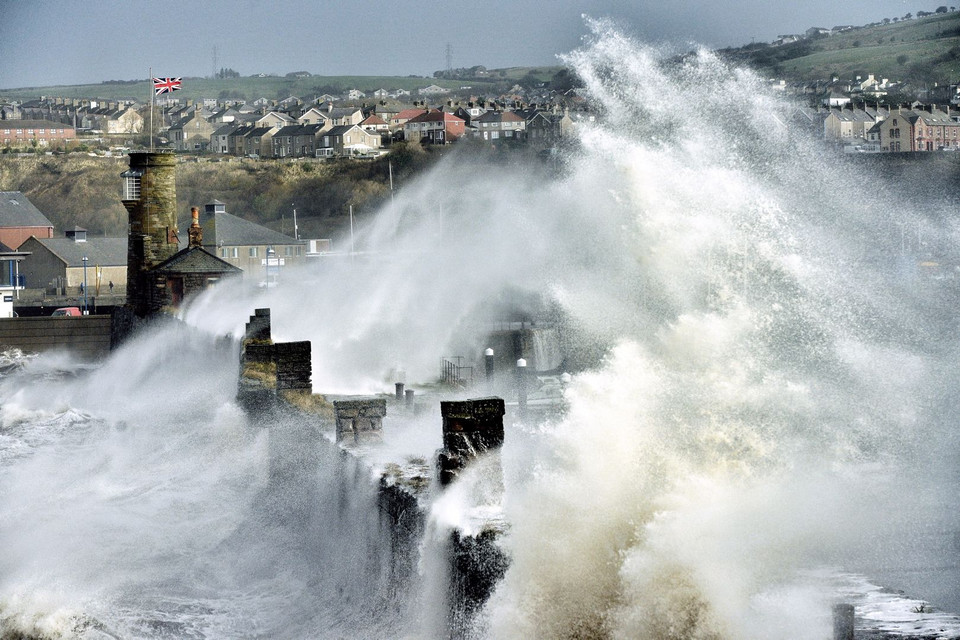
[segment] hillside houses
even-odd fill
[[[524,145],[544,148],[555,146],[571,136],[578,125],[593,123],[598,116],[575,90],[560,94],[545,86],[524,88],[518,85],[494,97],[457,97],[439,93],[437,85],[422,88],[415,99],[397,100],[398,92],[366,91],[373,99],[344,100],[344,95],[323,94],[309,99],[291,95],[283,99],[231,100],[179,100],[155,111],[156,145],[182,152],[261,159],[372,157],[385,153],[391,144],[403,140],[429,145],[452,144],[464,139],[487,145]],[[887,129],[878,127],[896,107],[879,106],[880,101],[904,96],[905,85],[874,73],[847,79],[834,78],[806,83],[768,78],[767,89],[798,103],[790,121],[831,143],[857,151],[934,151],[954,149],[952,120],[960,120],[954,105],[960,102],[960,84],[927,89],[941,107],[926,107],[918,111],[943,113],[944,122],[922,115],[909,140],[882,139]],[[48,98],[19,104],[0,105],[0,135],[6,148],[66,147],[57,122],[67,120],[78,123],[73,129],[63,124],[63,138],[72,142],[86,135],[94,138],[99,146],[108,146],[107,136],[125,136],[114,144],[122,148],[144,143],[129,136],[146,128],[142,115],[149,110],[131,100],[112,101]],[[47,124],[25,127],[34,117],[44,117]],[[811,34],[797,38],[827,36]]]
[[[415,116],[406,121],[403,126],[404,139],[420,142],[422,144],[443,144],[455,141],[462,137],[465,132],[465,121],[450,113],[445,112],[439,109],[435,109]]]
[[[899,110],[892,113],[878,125],[878,140],[881,151],[894,152],[911,151],[915,152],[950,151],[960,151],[960,121],[956,120],[957,112],[951,112],[949,108],[944,112],[932,107],[927,110]]]
[[[106,101],[83,99],[55,98],[44,100],[32,100],[17,106],[15,110],[3,110],[3,119],[34,120],[57,124],[57,129],[85,130],[98,131],[109,134],[137,134],[142,132],[144,127],[144,118],[139,112],[139,104],[133,101]]]
[[[822,132],[825,140],[842,146],[849,152],[874,152],[879,153],[953,151],[960,151],[960,112],[948,106],[929,105],[923,108],[890,110],[886,108],[864,106],[857,108],[832,109],[819,112],[815,115],[798,113],[796,117],[822,118]]]

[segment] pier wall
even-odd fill
[[[75,317],[24,317],[0,319],[0,347],[7,348],[11,347],[20,349],[25,352],[34,353],[61,350],[84,360],[95,360],[107,356],[111,350],[112,323],[110,315],[90,315]]]
[[[373,589],[386,607],[404,598],[401,594],[416,588],[420,554],[431,526],[429,496],[436,486],[448,485],[476,458],[494,453],[503,443],[504,400],[494,397],[443,403],[437,426],[442,429],[444,448],[436,454],[436,465],[422,459],[398,461],[373,477],[373,466],[364,459],[364,449],[381,443],[384,428],[383,421],[389,410],[413,416],[407,393],[387,397],[335,400],[327,415],[303,407],[319,405],[277,392],[286,379],[299,381],[291,388],[313,399],[310,390],[310,343],[273,343],[270,336],[270,309],[258,309],[248,322],[240,358],[239,402],[251,417],[253,423],[270,429],[271,478],[277,481],[288,480],[291,458],[305,453],[309,440],[328,452],[324,454],[336,475],[338,513],[370,491],[377,496],[368,508],[376,511],[378,542],[366,541],[366,556],[379,565],[370,572],[380,584]],[[473,535],[456,529],[439,533],[443,542],[434,542],[431,553],[438,555],[443,571],[442,606],[448,611],[442,638],[469,638],[474,619],[507,569],[509,559],[497,542],[501,530],[490,526]],[[332,441],[316,435],[320,432],[334,432]],[[277,491],[278,496],[291,496],[291,491]]]

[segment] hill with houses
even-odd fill
[[[62,229],[77,223],[94,233],[113,234],[124,226],[125,212],[115,199],[115,172],[130,148],[170,148],[197,165],[180,171],[185,208],[213,180],[231,187],[217,197],[230,203],[233,213],[283,231],[293,202],[300,201],[301,224],[314,225],[317,237],[327,236],[351,205],[372,208],[387,195],[389,176],[399,179],[428,165],[451,144],[472,153],[525,154],[532,157],[572,144],[575,128],[600,116],[576,93],[577,80],[568,70],[554,67],[490,70],[479,66],[435,72],[434,77],[319,77],[304,71],[277,77],[242,78],[228,69],[209,79],[183,79],[179,89],[151,98],[152,88],[146,81],[0,92],[0,189],[21,190],[45,209]],[[733,63],[754,66],[772,88],[796,100],[794,123],[855,154],[960,151],[960,66],[960,12],[943,6],[935,11],[890,18],[865,26],[812,27],[805,32],[718,53]],[[63,151],[83,151],[83,155],[49,156]]]

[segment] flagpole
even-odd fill
[[[150,67],[149,72],[148,85],[151,91],[150,123],[150,129],[149,133],[150,143],[150,152],[154,152],[153,127],[153,120],[156,92],[154,86],[152,72],[152,67]]]

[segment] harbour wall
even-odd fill
[[[4,318],[0,320],[0,348],[17,348],[25,352],[36,353],[58,350],[65,351],[78,358],[86,360],[95,360],[109,355],[112,343],[112,319],[110,315],[90,315],[75,317],[60,316]]]
[[[435,453],[435,462],[422,458],[398,460],[374,474],[366,455],[383,441],[383,419],[389,411],[401,420],[416,415],[416,406],[410,402],[412,391],[394,396],[356,397],[329,402],[311,393],[310,342],[274,343],[271,338],[269,309],[257,309],[249,320],[240,349],[238,401],[253,421],[270,431],[271,478],[279,486],[289,486],[289,470],[303,467],[290,462],[303,454],[311,433],[326,433],[334,437],[318,441],[342,494],[336,502],[343,504],[362,499],[363,494],[374,496],[377,523],[368,526],[363,536],[376,538],[361,543],[369,552],[366,557],[377,565],[369,572],[379,584],[370,586],[376,606],[393,607],[419,581],[418,571],[424,546],[430,546],[438,584],[435,604],[442,612],[433,633],[450,640],[470,637],[476,617],[507,569],[509,559],[497,541],[502,533],[502,522],[492,521],[470,533],[456,529],[438,530],[429,515],[430,495],[441,491],[478,457],[496,455],[504,439],[505,402],[497,397],[441,402],[438,424],[443,436],[443,448]],[[278,497],[291,492],[278,489]]]

